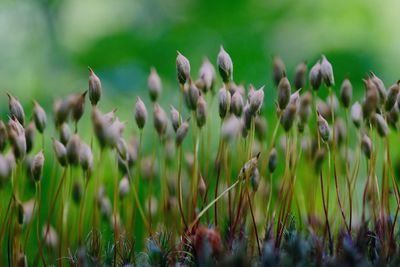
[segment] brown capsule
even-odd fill
[[[221,137],[225,140],[232,140],[238,137],[242,130],[242,124],[240,120],[235,116],[229,116],[223,121],[221,129]]]
[[[43,151],[41,151],[35,155],[32,162],[31,169],[31,174],[35,182],[39,182],[41,180],[43,172],[44,158]]]
[[[88,145],[82,142],[79,146],[79,163],[83,171],[91,171],[93,167],[93,157],[91,149]]]
[[[277,100],[278,106],[280,110],[284,110],[288,104],[290,99],[291,93],[291,88],[290,83],[286,76],[284,76],[279,83],[278,88],[278,93]]]
[[[27,126],[25,129],[26,148],[26,152],[29,153],[32,149],[34,145],[35,137],[35,126],[34,122],[31,121]]]
[[[17,159],[21,159],[25,157],[27,149],[26,139],[25,134],[25,130],[23,127],[15,117],[14,117],[10,119],[8,126],[9,129],[8,134],[9,140],[11,145],[13,149],[14,154]]]
[[[6,146],[8,137],[7,133],[7,129],[5,124],[1,119],[0,122],[0,152],[3,152]]]
[[[127,142],[121,137],[120,137],[117,142],[116,147],[119,157],[125,162],[129,158],[129,154],[128,150],[129,150]]]
[[[176,133],[176,139],[175,139],[177,147],[178,146],[180,146],[185,138],[188,132],[189,128],[189,123],[186,121],[184,121],[177,130]]]
[[[140,97],[137,97],[135,107],[135,115],[134,113],[136,123],[139,129],[143,129],[145,125],[147,118],[147,110],[144,103],[143,102]]]
[[[335,84],[333,70],[331,63],[328,61],[325,55],[322,55],[321,58],[320,69],[322,77],[326,85],[326,86],[330,87],[334,85]]]
[[[243,126],[245,130],[249,130],[250,130],[252,121],[253,121],[254,117],[254,116],[251,112],[250,107],[251,106],[247,103],[244,108],[243,117]],[[247,131],[246,131],[243,133],[243,137],[246,137],[247,135]]]
[[[394,84],[388,89],[388,92],[385,104],[385,109],[386,111],[390,111],[395,105],[398,98],[400,88],[399,87],[399,82],[398,82]],[[398,101],[397,103],[399,103]]]
[[[300,121],[302,124],[306,124],[308,121],[312,112],[311,104],[312,100],[312,96],[310,91],[306,91],[300,98],[300,103],[298,113]]]
[[[285,109],[281,117],[280,122],[281,125],[287,133],[290,130],[295,120],[297,111],[297,107],[295,103],[290,103]]]
[[[68,163],[72,165],[76,165],[79,163],[80,145],[80,139],[78,135],[76,134],[74,134],[70,139],[67,144],[66,148],[67,152],[67,155]]]
[[[320,114],[321,116],[327,120],[331,120],[332,116],[331,115],[331,110],[328,104],[320,99],[317,99],[317,110]]]
[[[334,128],[335,126],[335,142],[337,146],[338,147],[343,144],[343,143],[346,139],[347,131],[345,124],[345,123],[342,118],[337,118],[335,121]]]
[[[68,124],[64,122],[65,123],[62,123],[59,129],[59,134],[61,143],[65,145],[67,144],[70,139],[71,135],[71,132]]]
[[[219,72],[222,79],[224,83],[227,83],[232,80],[233,72],[233,64],[231,58],[228,53],[224,50],[223,46],[221,44],[220,49],[217,59],[217,63]]]
[[[371,78],[370,79],[374,85],[375,85],[377,89],[379,94],[379,98],[380,102],[378,103],[383,104],[386,100],[387,94],[385,86],[382,80],[378,77],[371,71],[370,74]]]
[[[302,62],[296,66],[294,78],[294,85],[297,90],[300,89],[304,89],[305,87],[307,70],[307,66],[306,63]]]
[[[18,222],[21,226],[24,222],[24,208],[21,202],[18,201],[17,204],[17,212]]]
[[[370,159],[371,155],[372,148],[372,144],[371,140],[368,135],[364,134],[363,135],[361,141],[361,149],[365,156],[369,159]]]
[[[176,64],[177,72],[178,82],[182,85],[186,83],[190,76],[190,65],[189,60],[178,51],[177,52]]]
[[[181,118],[179,113],[171,104],[170,108],[171,118],[172,125],[175,132],[176,132],[179,127],[181,123]]]
[[[270,173],[273,173],[275,170],[277,166],[278,161],[277,160],[277,152],[275,148],[276,147],[273,147],[270,152],[268,158],[268,168]]]
[[[326,120],[318,113],[317,123],[318,125],[318,130],[321,138],[324,142],[328,142],[330,140],[331,132],[328,124]]]
[[[72,116],[72,119],[76,122],[78,122],[80,120],[84,113],[85,101],[85,99],[87,92],[86,90],[84,93],[72,96],[70,104]]]
[[[102,86],[101,83],[100,79],[96,75],[90,67],[89,68],[89,78],[88,82],[89,88],[89,97],[90,101],[93,106],[96,106],[101,97]]]
[[[388,113],[387,111],[387,116],[386,118],[388,123],[392,128],[396,130],[397,128],[397,123],[399,119],[399,111],[397,105],[395,105]]]
[[[347,108],[350,106],[352,97],[352,92],[353,90],[352,85],[349,79],[345,79],[342,83],[341,87],[340,96],[341,101],[343,106],[346,108]]]
[[[264,86],[262,86],[262,87],[255,91],[254,92],[249,99],[249,106],[251,114],[254,115],[260,112],[264,99]]]
[[[362,110],[362,108],[359,102],[358,101],[354,103],[351,108],[350,115],[352,121],[357,128],[359,128],[362,122],[363,115]]]
[[[373,117],[372,123],[373,122],[377,130],[378,134],[382,137],[384,137],[388,135],[389,130],[388,125],[386,121],[382,115],[380,114],[375,113]]]
[[[267,123],[264,117],[258,116],[256,116],[254,120],[255,126],[255,133],[258,140],[261,141],[265,139],[267,131]]]
[[[0,154],[0,183],[5,180],[9,178],[11,174],[11,167],[7,158]]]
[[[149,94],[151,101],[153,102],[157,101],[158,98],[161,93],[162,89],[162,85],[161,80],[155,68],[153,66],[150,71],[150,74],[148,78],[148,82]]]
[[[10,117],[14,117],[22,124],[20,125],[24,125],[25,117],[24,109],[23,108],[21,104],[15,97],[8,93],[7,94],[7,95],[9,99],[9,107]]]
[[[197,102],[196,117],[197,126],[200,128],[204,126],[206,122],[207,114],[207,104],[202,95],[201,94],[198,98]]]
[[[187,94],[185,98],[186,100],[187,107],[191,110],[196,110],[197,105],[197,101],[199,97],[200,93],[200,92],[196,86],[195,83],[194,84],[190,78],[189,80],[189,85],[186,92],[185,90],[186,95]]]
[[[232,96],[231,101],[230,109],[235,116],[239,117],[242,115],[243,109],[243,98],[241,94],[240,94],[238,90],[236,90]]]
[[[286,70],[285,65],[283,61],[280,57],[275,56],[273,59],[273,78],[276,85],[278,85],[283,77],[285,76]]]
[[[155,103],[154,106],[153,116],[154,118],[154,126],[159,136],[163,136],[166,133],[168,120],[164,110],[160,107],[158,103]]]
[[[367,80],[363,80],[366,90],[365,95],[365,99],[363,103],[363,114],[365,118],[365,119],[369,119],[370,115],[374,112],[375,112],[378,107],[378,105],[380,102],[380,98],[378,90],[375,84],[370,80],[372,79],[365,79]]]
[[[130,189],[130,185],[129,180],[127,176],[125,176],[120,180],[119,187],[119,196],[121,199],[125,197],[129,194]]]
[[[309,80],[312,88],[316,91],[320,88],[322,81],[321,65],[318,61],[311,69],[309,75]]]
[[[34,101],[33,115],[33,119],[35,123],[36,129],[41,133],[43,133],[45,128],[46,128],[47,122],[47,116],[44,110],[39,104],[37,101]]]
[[[220,89],[218,94],[218,98],[219,114],[221,119],[224,119],[228,113],[231,101],[231,95],[224,87]]]
[[[200,80],[202,81],[203,86],[203,90],[205,93],[210,90],[213,90],[216,78],[216,75],[214,67],[206,57],[205,59],[204,57],[203,62],[199,71]]]
[[[62,143],[57,140],[53,138],[52,140],[53,144],[53,149],[55,153],[57,159],[61,166],[65,167],[68,163],[67,158],[67,151],[65,147]]]
[[[200,174],[200,177],[198,185],[198,190],[202,198],[204,198],[206,193],[207,187],[205,182],[202,176]]]
[[[255,167],[250,175],[250,184],[252,188],[253,192],[256,192],[258,189],[260,181],[260,174],[258,169],[256,166],[256,169]]]
[[[64,98],[66,99],[59,99],[55,100],[53,104],[54,120],[56,126],[58,126],[67,121],[70,113],[70,99],[68,98]]]

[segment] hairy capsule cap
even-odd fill
[[[155,103],[154,106],[154,110],[153,114],[154,120],[154,126],[157,132],[160,136],[162,136],[166,133],[168,120],[164,110],[160,107],[158,103]]]
[[[371,140],[368,135],[364,134],[363,135],[361,141],[361,149],[365,156],[369,159],[370,159],[371,155],[372,148],[372,144]]]
[[[78,122],[80,120],[84,113],[85,101],[85,99],[87,92],[86,90],[84,93],[72,96],[70,104],[72,116],[72,119],[76,122]]]
[[[25,117],[24,109],[23,108],[21,104],[15,97],[8,93],[7,94],[7,95],[9,99],[9,107],[10,117],[14,117],[22,124],[20,125],[24,125]]]
[[[147,110],[144,103],[139,96],[138,98],[137,96],[135,107],[135,113],[134,115],[136,123],[139,129],[143,129],[145,125],[147,118]]]
[[[230,106],[231,100],[231,96],[229,92],[224,88],[219,89],[218,98],[219,114],[221,119],[225,118],[228,112]]]
[[[199,71],[199,75],[202,82],[203,86],[202,88],[205,93],[210,90],[213,90],[216,78],[216,75],[214,67],[211,63],[208,58],[204,58],[203,61],[203,62]]]
[[[6,146],[7,142],[8,135],[7,134],[7,129],[5,124],[1,119],[0,121],[0,152],[3,152]]]
[[[237,90],[236,90],[233,95],[231,99],[231,104],[230,109],[235,116],[239,117],[241,116],[243,111],[243,107],[244,103],[243,102],[243,98],[239,91]]]
[[[70,128],[68,124],[64,122],[65,123],[62,123],[59,129],[59,132],[60,140],[63,145],[66,145],[70,139],[71,137],[71,132]]]
[[[379,114],[375,113],[372,121],[374,124],[377,130],[378,134],[382,137],[388,136],[387,135],[389,131],[389,128],[387,123],[383,116]]]
[[[357,128],[359,128],[361,124],[363,116],[362,107],[358,101],[352,105],[350,112],[350,116],[352,121]]]
[[[0,156],[0,183],[4,180],[8,178],[11,174],[11,170],[10,165],[7,159],[1,153]]]
[[[249,105],[251,114],[255,115],[256,114],[260,112],[264,99],[264,86],[261,87],[261,88],[255,91],[254,92],[249,99]]]
[[[224,50],[223,46],[221,44],[220,49],[217,59],[217,63],[219,72],[222,79],[224,83],[228,83],[231,79],[232,81],[233,71],[233,64],[231,58],[228,53]]]
[[[304,89],[306,81],[307,67],[306,63],[302,62],[304,63],[301,63],[296,66],[294,78],[294,85],[297,90],[300,89]]]
[[[390,111],[395,105],[399,94],[399,82],[398,82],[394,84],[388,89],[388,92],[385,104],[385,109],[386,111]],[[398,102],[397,102],[398,104],[400,103]]]
[[[268,158],[268,168],[270,173],[273,173],[275,170],[277,166],[278,161],[277,160],[277,152],[275,148],[276,147],[273,147],[270,152]]]
[[[190,64],[188,59],[179,52],[177,50],[176,66],[177,70],[177,74],[178,82],[182,85],[186,83],[190,76]]]
[[[98,101],[100,100],[101,96],[102,87],[100,79],[99,79],[90,67],[89,68],[89,78],[88,82],[89,88],[89,97],[90,101],[93,106],[97,105]]]
[[[206,122],[207,114],[207,104],[202,95],[200,95],[197,102],[196,117],[197,126],[200,128],[204,126]]]
[[[370,79],[374,85],[375,85],[377,89],[379,94],[380,104],[383,104],[386,100],[387,94],[385,86],[382,80],[378,77],[372,72],[370,72]]]
[[[33,119],[37,130],[41,133],[43,133],[45,128],[46,128],[47,122],[47,116],[44,110],[39,104],[37,101],[34,101],[33,115]]]
[[[26,148],[26,152],[29,153],[32,149],[34,145],[35,137],[35,126],[34,122],[31,121],[27,126],[25,129]]]
[[[176,133],[176,139],[175,139],[177,147],[178,146],[180,146],[185,138],[188,132],[189,128],[189,123],[186,121],[184,121],[177,130]]]
[[[286,70],[285,65],[283,61],[280,57],[275,56],[273,59],[273,78],[276,85],[278,85],[283,77],[285,76]]]
[[[175,132],[176,132],[179,127],[180,127],[181,121],[179,112],[171,105],[170,107],[171,119],[172,125]]]
[[[318,130],[321,138],[324,142],[328,142],[330,138],[331,132],[331,131],[327,122],[318,112],[317,125],[318,123]]]
[[[65,147],[62,143],[57,140],[53,138],[52,141],[53,145],[53,149],[55,153],[57,159],[61,166],[65,167],[68,163],[67,158],[67,151]]]
[[[31,170],[31,175],[35,182],[39,182],[41,180],[43,171],[44,160],[44,156],[42,151],[39,152],[39,153],[35,155],[32,161]]]
[[[280,122],[281,125],[287,133],[290,130],[294,122],[296,117],[297,107],[295,103],[290,103],[285,109],[281,117]]]
[[[158,101],[157,100],[158,98],[161,93],[162,89],[162,85],[161,80],[155,68],[153,67],[152,67],[149,74],[148,81],[149,95],[152,102]]]
[[[127,176],[125,176],[120,180],[119,187],[119,197],[122,198],[126,197],[128,194],[130,190],[130,184]]]
[[[79,163],[80,145],[80,139],[78,135],[76,134],[74,134],[70,139],[67,144],[66,148],[67,152],[67,155],[68,163],[72,165],[76,165]]]
[[[322,78],[327,86],[330,87],[334,85],[335,84],[334,79],[333,69],[331,64],[327,59],[325,55],[322,55],[321,58],[321,72]]]
[[[279,83],[278,88],[278,94],[277,98],[278,106],[280,110],[284,110],[289,102],[291,94],[291,88],[290,83],[286,76],[284,76]]]
[[[82,142],[80,145],[79,152],[79,163],[83,171],[91,171],[93,167],[93,157],[91,149],[87,144]]]
[[[322,81],[321,65],[318,61],[311,69],[309,75],[309,80],[312,88],[316,91],[320,88]]]
[[[348,108],[350,106],[352,98],[352,92],[353,90],[352,85],[349,79],[345,79],[342,83],[340,93],[340,97],[342,104],[345,108]]]

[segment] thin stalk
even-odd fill
[[[36,231],[36,235],[38,248],[39,254],[42,260],[43,264],[43,266],[46,266],[45,260],[42,251],[42,249],[40,235],[40,219],[41,193],[41,185],[40,181],[36,183],[37,199],[37,207],[38,205],[37,213],[37,218]]]
[[[181,219],[185,227],[185,231],[188,227],[185,218],[182,205],[182,183],[181,178],[182,160],[182,148],[183,147],[179,146],[178,151],[178,182],[177,186],[178,188],[178,204],[181,217]]]

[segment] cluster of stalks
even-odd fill
[[[151,69],[148,79],[149,105],[137,96],[131,123],[119,120],[117,109],[103,113],[99,107],[103,87],[98,76],[89,68],[88,90],[55,100],[52,116],[56,130],[49,130],[47,112],[34,100],[30,120],[26,121],[24,108],[16,97],[8,93],[9,111],[7,125],[0,119],[0,198],[3,204],[0,209],[0,265],[19,266],[55,265],[86,266],[98,265],[111,266],[334,266],[396,265],[400,258],[397,222],[400,205],[400,194],[397,184],[398,171],[392,162],[391,145],[395,144],[400,106],[399,81],[386,88],[382,80],[372,72],[364,79],[365,93],[359,101],[352,101],[353,89],[349,78],[336,87],[332,64],[323,55],[309,70],[305,62],[297,65],[293,81],[287,77],[284,63],[277,56],[273,60],[273,77],[275,86],[259,87],[234,83],[232,58],[221,46],[217,59],[217,71],[208,59],[204,59],[197,78],[193,77],[189,60],[178,51],[176,61],[179,100],[166,112],[159,101],[163,90],[161,80],[155,68]],[[264,105],[264,94],[276,101],[276,117],[269,115]],[[79,122],[87,112],[92,124],[90,128]],[[126,125],[133,125],[134,130],[126,140]],[[221,79],[221,88],[217,90],[217,72]],[[151,144],[150,150],[143,146],[146,140]],[[267,118],[273,127],[267,132]],[[85,106],[87,95],[92,106]]]

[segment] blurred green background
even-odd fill
[[[165,90],[177,90],[175,74],[175,58],[177,49],[188,57],[192,64],[192,74],[196,75],[203,56],[208,56],[214,64],[221,43],[234,60],[234,77],[236,81],[252,82],[257,86],[266,84],[267,93],[272,88],[271,61],[273,55],[279,55],[284,59],[289,76],[293,73],[296,64],[306,59],[310,67],[323,52],[333,63],[337,84],[348,74],[356,86],[356,90],[361,91],[360,80],[369,70],[373,70],[389,85],[399,78],[396,63],[400,61],[398,50],[400,17],[398,13],[400,2],[394,0],[382,2],[361,0],[315,1],[263,1],[259,0],[241,1],[219,0],[190,1],[168,0],[161,1],[101,0],[1,0],[0,5],[0,70],[1,112],[4,116],[7,110],[5,91],[9,91],[18,96],[23,103],[29,103],[34,97],[49,108],[54,97],[87,89],[87,66],[91,66],[102,80],[104,88],[104,101],[112,101],[114,96],[127,96],[133,109],[135,94],[147,94],[146,80],[150,67],[155,66],[163,80]],[[272,106],[272,99],[267,97],[267,105]]]

